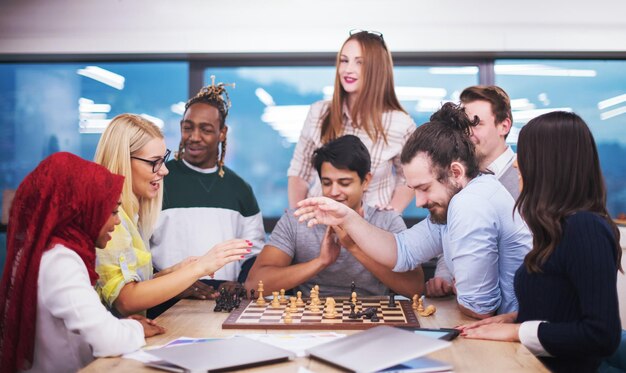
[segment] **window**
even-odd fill
[[[210,84],[212,75],[216,76],[216,82],[236,83],[236,89],[229,89],[232,106],[227,122],[229,127],[226,164],[252,185],[264,217],[280,217],[287,205],[287,170],[303,124],[311,104],[319,100],[332,98],[335,70],[334,66],[307,67],[275,66],[271,67],[209,67],[204,70],[204,84]],[[417,124],[423,124],[445,101],[457,101],[461,90],[467,86],[478,83],[478,68],[474,66],[456,67],[469,73],[461,77],[449,75],[443,68],[425,66],[397,66],[394,70],[397,94],[404,107]],[[409,217],[425,217],[427,212],[412,205],[403,214]]]
[[[26,175],[45,157],[56,151],[68,151],[89,160],[93,159],[100,134],[108,122],[117,114],[129,112],[145,115],[162,127],[167,139],[168,147],[178,148],[180,102],[186,101],[188,82],[188,62],[124,63],[92,63],[28,64],[0,64],[0,120],[2,124],[0,131],[0,169],[2,173],[0,189],[15,189]]]
[[[626,212],[626,165],[623,161],[626,157],[626,61],[570,60],[497,60],[494,67],[496,83],[508,92],[512,100],[514,128],[508,139],[514,146],[517,140],[516,135],[524,124],[534,117],[548,111],[560,110],[573,111],[582,117],[590,127],[596,142],[608,192],[607,206],[611,215],[615,217]]]

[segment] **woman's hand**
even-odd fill
[[[157,324],[154,320],[150,319],[138,314],[134,314],[136,315],[131,315],[127,318],[136,320],[140,322],[144,330],[144,336],[147,338],[156,335],[163,334],[166,330],[162,327]]]
[[[250,249],[253,245],[251,241],[240,239],[232,239],[216,245],[212,248],[204,255],[198,258],[196,264],[200,266],[202,273],[201,277],[207,275],[211,276],[218,270],[228,263],[243,259],[245,255],[251,253]]]
[[[466,329],[461,332],[461,336],[470,339],[479,339],[514,342],[519,342],[519,329],[521,324],[501,323],[493,323],[469,329]]]
[[[178,263],[165,269],[163,269],[159,271],[154,274],[154,278],[157,278],[161,276],[166,275],[182,268],[188,265],[197,261],[199,257],[191,256]]]
[[[512,313],[503,314],[491,317],[475,322],[454,327],[462,332],[471,329],[486,325],[493,324],[514,323],[517,318],[517,312],[510,312]]]

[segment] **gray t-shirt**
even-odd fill
[[[335,262],[319,273],[304,283],[298,286],[296,290],[302,291],[304,296],[308,296],[312,287],[317,284],[320,288],[320,296],[349,296],[351,283],[353,280],[356,286],[356,291],[359,296],[380,295],[388,293],[388,289],[355,258],[343,247],[339,256]],[[271,234],[267,244],[277,248],[293,258],[292,264],[304,263],[310,261],[319,256],[319,251],[327,226],[323,225],[317,225],[311,228],[307,227],[306,223],[298,223],[297,219],[293,214],[294,210],[290,209],[282,216]],[[395,233],[405,230],[406,225],[398,213],[390,211],[381,211],[369,206],[364,206],[364,217],[366,221],[384,230]],[[393,248],[379,248],[383,250],[390,250]]]

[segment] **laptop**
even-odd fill
[[[149,366],[175,372],[212,372],[239,369],[259,365],[275,363],[286,361],[295,357],[292,352],[258,341],[243,337],[235,337],[227,339],[162,348],[147,352],[163,360],[158,362],[145,363]]]
[[[311,357],[321,360],[354,372],[374,372],[389,368],[410,360],[449,346],[450,342],[415,334],[411,331],[388,326],[379,326],[321,345],[311,348],[306,351]]]

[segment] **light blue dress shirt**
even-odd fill
[[[429,217],[405,231],[395,234],[398,253],[398,258],[394,271],[401,272],[413,269],[418,265],[443,253],[446,264],[454,276],[458,303],[475,313],[486,314],[490,312],[505,313],[517,311],[518,305],[514,294],[513,281],[515,272],[522,263],[525,256],[531,249],[532,235],[518,213],[513,210],[514,201],[511,195],[493,175],[481,175],[468,182],[470,183],[452,198],[449,204],[446,226],[432,223]]]

